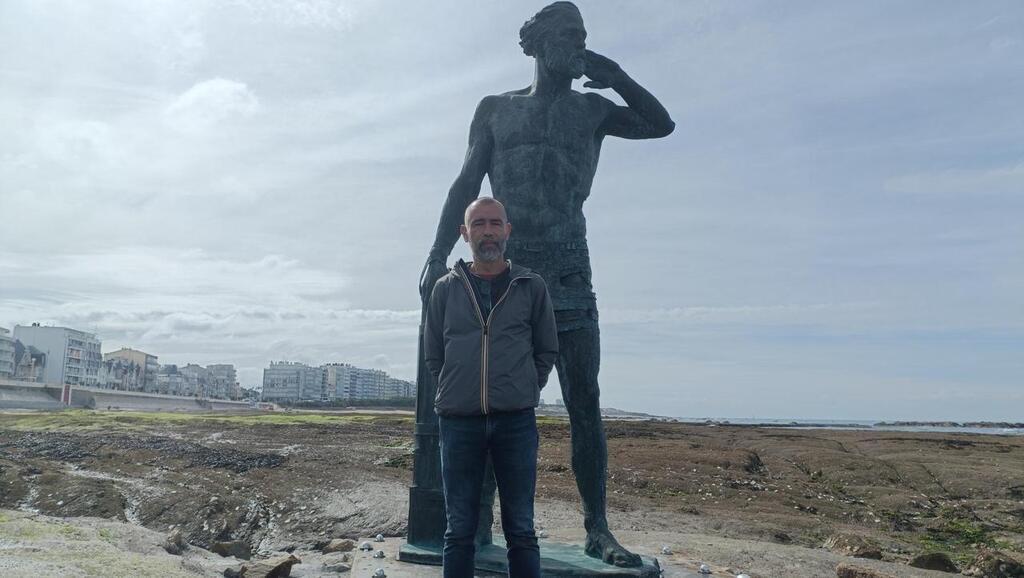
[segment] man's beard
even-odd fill
[[[506,246],[506,240],[492,240],[482,240],[473,245],[473,256],[475,261],[490,263],[498,261],[503,258]]]
[[[573,50],[554,48],[549,45],[548,49],[544,56],[546,67],[553,72],[566,75],[572,78],[577,79],[581,78],[585,72],[586,68],[586,61],[583,53]]]

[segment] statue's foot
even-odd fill
[[[638,567],[642,565],[642,561],[639,555],[630,552],[620,545],[608,529],[603,530],[596,530],[589,532],[586,540],[585,551],[587,555],[599,559],[608,564],[612,564],[619,567]]]

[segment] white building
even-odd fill
[[[15,340],[10,334],[9,330],[5,328],[0,328],[0,378],[12,379],[15,375],[15,368],[16,364],[15,353]]]
[[[319,401],[323,399],[325,379],[323,369],[296,362],[271,362],[270,366],[264,370],[262,401]]]
[[[33,347],[46,355],[46,362],[41,381],[48,383],[78,385],[97,386],[100,367],[102,362],[101,341],[93,334],[63,327],[46,327],[34,324],[30,326],[16,326],[14,330],[14,338],[19,341],[26,347]]]
[[[416,388],[414,383],[407,381],[388,376],[386,379],[385,388],[385,399],[404,398],[411,398],[416,396]]]
[[[325,397],[329,400],[339,399],[346,400],[351,399],[351,393],[355,385],[356,377],[358,373],[358,368],[345,363],[330,363],[320,366],[324,373],[325,384],[324,391]]]

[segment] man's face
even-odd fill
[[[543,50],[539,57],[546,68],[557,75],[570,77],[576,79],[581,78],[585,72],[586,67],[585,52],[586,47],[585,42],[587,34],[582,19],[572,16],[563,16],[556,21],[543,41]]]
[[[484,203],[472,207],[467,215],[466,222],[460,227],[463,238],[470,246],[474,261],[487,262],[495,262],[503,259],[507,240],[511,230],[511,226],[508,222],[502,206],[492,203]]]

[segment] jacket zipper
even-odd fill
[[[527,278],[522,276],[511,279],[508,286],[497,303],[492,306],[486,320],[484,319],[473,289],[468,278],[460,275],[464,285],[474,305],[475,311],[482,327],[481,340],[481,384],[480,388],[481,394],[481,409],[483,414],[489,414],[487,401],[488,383],[489,331],[489,325],[495,311],[511,290],[516,281]]]
[[[475,292],[471,286],[468,278],[460,274],[460,276],[474,306],[474,310],[481,325],[482,330],[481,335],[481,371],[480,398],[481,410],[483,414],[487,414],[486,393],[487,367],[487,344],[488,338],[487,323],[484,319],[478,302],[475,296]]]

